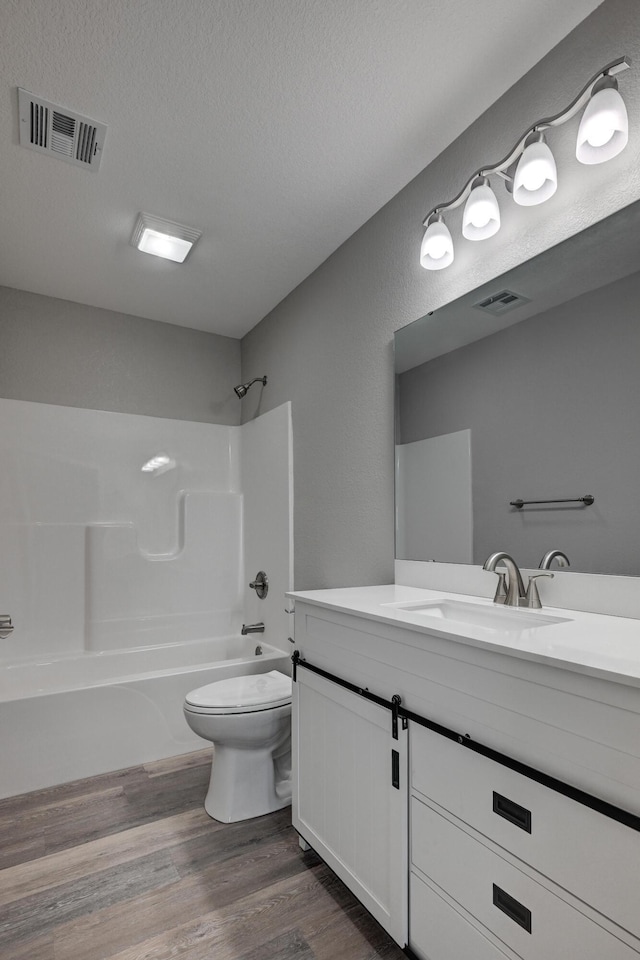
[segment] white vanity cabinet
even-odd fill
[[[407,731],[399,723],[398,742],[390,736],[390,711],[301,666],[294,689],[294,827],[329,863],[399,943],[424,960],[637,960],[640,955],[640,833],[636,828],[640,811],[640,688],[501,653],[381,616],[346,609],[341,599],[323,604],[321,592],[296,596],[296,647],[305,662],[388,701],[397,693],[408,718]],[[400,750],[403,789],[390,788],[391,749]],[[615,806],[631,814],[630,825],[618,821]],[[370,859],[362,857],[366,843],[373,843]]]
[[[331,867],[396,941],[405,945],[407,932],[407,732],[399,724],[397,740],[393,739],[389,711],[305,669],[298,669],[293,694],[293,755],[294,759],[293,824],[300,834]]]
[[[474,928],[477,940],[501,954],[532,960],[604,958],[608,960],[636,960],[640,946],[640,894],[637,877],[640,866],[640,834],[585,806],[419,726],[411,731],[412,780],[411,801],[411,894],[412,916],[423,918],[410,932],[414,952],[428,960],[459,960],[460,955],[447,950],[433,953],[432,932],[426,917],[435,897],[442,899],[441,913],[457,912],[456,924]]]

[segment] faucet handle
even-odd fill
[[[544,577],[553,578],[555,574],[546,572],[530,575],[528,583],[524,606],[535,609],[540,609],[542,605],[539,594],[537,585],[535,581],[539,578]]]

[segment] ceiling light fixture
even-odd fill
[[[183,263],[197,240],[202,236],[201,232],[190,227],[144,213],[139,213],[131,238],[131,244],[143,252],[179,263]]]
[[[426,230],[421,244],[420,263],[427,270],[437,270],[449,266],[454,260],[453,241],[442,214],[465,203],[462,231],[464,238],[475,241],[489,238],[497,233],[500,227],[500,212],[497,199],[489,183],[489,176],[501,176],[516,203],[523,206],[540,204],[551,198],[557,190],[557,174],[555,160],[543,132],[568,122],[586,105],[577,136],[576,157],[581,163],[592,164],[604,162],[618,155],[626,146],[628,139],[628,122],[627,113],[615,76],[630,68],[630,59],[621,57],[604,67],[594,75],[570,104],[560,113],[536,122],[526,131],[507,155],[498,163],[480,168],[470,177],[456,197],[433,208],[422,221]]]

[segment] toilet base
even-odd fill
[[[211,818],[224,823],[230,823],[265,815],[290,805],[292,792],[290,736],[287,736],[280,749],[274,754],[273,746],[265,749],[247,749],[215,743],[209,788],[204,802],[205,810]]]

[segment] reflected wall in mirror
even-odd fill
[[[396,557],[403,559],[482,563],[493,550],[507,550],[522,567],[536,567],[548,549],[560,549],[570,558],[572,571],[640,576],[640,201],[396,333]],[[573,499],[590,495],[594,504],[569,503],[511,506],[510,501]]]

